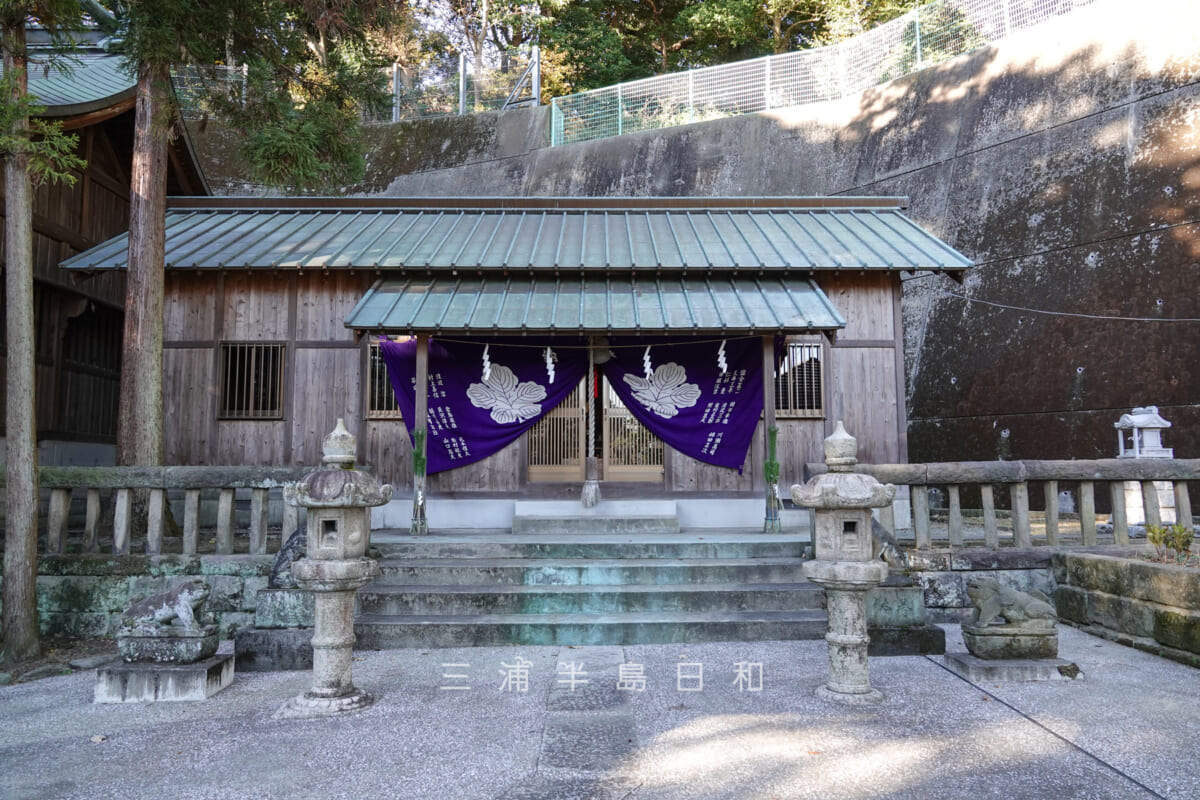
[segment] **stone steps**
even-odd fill
[[[755,532],[729,534],[599,535],[511,535],[507,530],[487,533],[438,534],[417,538],[405,535],[374,532],[371,543],[384,560],[447,558],[550,558],[595,559],[657,558],[679,559],[803,558],[808,547],[807,538]]]
[[[826,627],[825,611],[808,609],[797,611],[756,611],[625,612],[613,614],[518,614],[393,616],[365,614],[358,616],[355,628],[358,647],[368,649],[431,647],[491,646],[509,644],[534,645],[621,645],[713,641],[808,640],[823,638]]]
[[[438,533],[416,538],[400,532],[374,532],[371,546],[380,554],[380,577],[357,592],[356,646],[363,649],[422,648],[506,645],[608,645],[716,641],[807,640],[823,638],[827,626],[823,590],[803,579],[801,568],[808,545],[808,537],[747,531],[668,534],[516,534],[507,531]],[[873,654],[943,652],[942,629],[924,625],[922,589],[895,575],[881,591],[872,630]],[[307,630],[254,630],[239,632],[239,669],[302,668],[311,655]]]
[[[569,585],[606,586],[723,583],[765,583],[794,582],[800,578],[801,558],[691,559],[643,558],[594,559],[580,558],[447,558],[443,559],[388,559],[380,562],[381,575],[374,585],[462,585],[485,586],[508,585]]]
[[[824,596],[819,588],[803,580],[800,569],[808,538],[756,532],[677,533],[661,530],[626,534],[606,525],[613,509],[642,515],[667,509],[614,507],[604,515],[592,515],[608,527],[591,532],[436,534],[420,538],[386,532],[373,535],[373,545],[381,555],[381,577],[359,591],[357,627],[360,647],[434,647],[520,643],[520,644],[621,644],[677,641],[742,641],[759,639],[810,639],[825,634]],[[547,515],[558,513],[553,503],[519,504],[533,507]]]
[[[431,585],[373,585],[359,591],[359,612],[372,615],[561,614],[608,614],[630,612],[778,611],[819,610],[824,606],[824,593],[812,583],[792,583],[679,585],[625,585],[609,586],[567,585],[549,586],[509,585],[488,587]]]

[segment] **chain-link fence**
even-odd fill
[[[694,122],[840,98],[972,50],[1017,31],[1091,3],[1096,0],[938,0],[840,44],[654,77],[551,100],[551,144],[559,145]]]
[[[409,119],[471,113],[512,107],[515,88],[527,102],[537,93],[528,77],[533,61],[539,57],[536,46],[529,52],[513,52],[503,55],[501,67],[482,69],[478,80],[466,59],[459,60],[459,70],[442,79],[429,79],[407,73],[398,68],[388,70],[388,82],[392,97],[391,108],[362,114],[366,124],[381,124]],[[185,118],[196,119],[214,114],[209,99],[216,89],[236,99],[246,91],[246,71],[244,66],[216,66],[204,68],[183,66],[173,69],[173,83]]]

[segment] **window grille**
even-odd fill
[[[367,390],[367,404],[366,415],[367,419],[390,419],[401,420],[402,416],[381,353],[380,347],[377,341],[371,341],[368,346]]]
[[[281,419],[283,415],[283,389],[285,344],[221,343],[221,374],[222,378],[220,418],[248,420],[259,419]]]
[[[821,345],[817,343],[789,342],[782,362],[778,368],[775,379],[776,411],[779,417],[820,418],[824,416],[823,403],[823,369]]]

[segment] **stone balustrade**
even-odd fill
[[[39,467],[39,483],[43,498],[48,493],[48,512],[45,518],[45,553],[58,555],[67,551],[73,497],[84,501],[83,529],[77,531],[80,553],[100,553],[102,518],[106,534],[111,528],[113,554],[130,554],[132,530],[145,530],[145,554],[162,554],[169,499],[182,506],[182,514],[174,514],[182,528],[182,554],[196,554],[202,523],[202,496],[216,500],[214,530],[216,555],[235,553],[235,536],[244,535],[248,540],[248,554],[267,554],[270,496],[279,496],[283,485],[297,480],[311,469],[306,467],[172,466],[168,467]],[[236,529],[235,508],[239,495],[249,495],[249,522],[244,532]],[[298,527],[299,517],[296,507],[283,505],[282,542]],[[112,505],[107,514],[102,507],[102,493]],[[134,520],[134,514],[144,515],[144,519]]]
[[[945,487],[948,544],[953,547],[964,546],[964,517],[961,498],[968,487],[979,492],[982,513],[983,545],[998,549],[1002,542],[996,501],[997,487],[1007,489],[1012,523],[1012,535],[1003,537],[1006,545],[1021,548],[1033,547],[1030,517],[1030,483],[1041,483],[1045,499],[1045,539],[1038,545],[1055,546],[1060,542],[1060,492],[1070,487],[1077,488],[1082,545],[1097,545],[1096,485],[1108,483],[1113,543],[1123,545],[1130,542],[1130,526],[1126,511],[1126,482],[1140,483],[1147,524],[1161,524],[1158,482],[1172,483],[1175,520],[1187,526],[1194,525],[1187,481],[1200,481],[1200,459],[1111,459],[1098,460],[958,462],[914,464],[857,464],[854,471],[872,476],[881,482],[910,487],[913,538],[917,549],[932,549],[930,489]],[[880,509],[880,523],[890,531],[896,531],[897,515],[894,506]],[[805,478],[827,471],[824,463],[805,464]]]

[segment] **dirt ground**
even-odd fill
[[[38,657],[0,665],[0,673],[5,673],[11,678],[10,682],[21,682],[24,678],[33,679],[76,671],[69,666],[71,662],[87,657],[103,655],[116,655],[117,647],[115,639],[106,637],[43,637],[42,642],[42,653]]]

